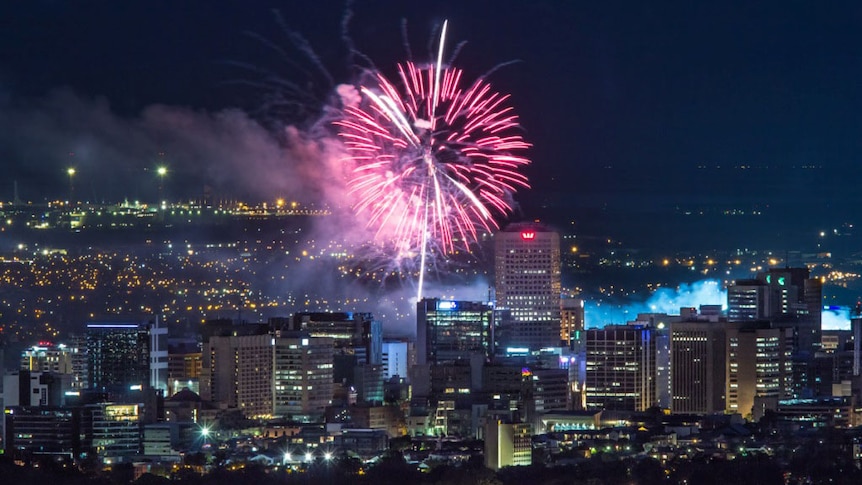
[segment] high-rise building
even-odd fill
[[[141,406],[137,404],[98,403],[84,406],[81,421],[81,433],[83,445],[92,448],[101,458],[119,458],[132,456],[140,454],[141,448],[142,425],[141,421],[142,413]]]
[[[29,452],[41,454],[62,454],[77,456],[81,449],[80,437],[78,432],[79,410],[71,407],[47,406],[22,406],[18,407],[8,406],[4,415],[5,427],[5,449]]]
[[[792,398],[793,386],[793,376],[792,367],[793,329],[788,327],[773,327],[767,322],[733,322],[726,325],[726,396],[728,413],[738,413],[747,418],[759,419],[767,409],[776,409],[779,400]]]
[[[496,419],[488,422],[485,428],[485,466],[495,471],[508,466],[528,466],[532,464],[532,426],[527,423],[509,423]]]
[[[274,391],[272,399],[273,407],[272,414],[300,421],[316,421],[323,417],[327,406],[331,405],[334,391],[333,380],[333,339],[328,337],[311,337],[308,333],[296,332],[288,332],[272,339],[272,351],[273,365],[272,384]],[[382,366],[377,365],[377,375],[380,379],[380,393],[382,396]]]
[[[166,394],[168,390],[168,328],[160,321],[157,315],[149,325],[148,331],[149,337],[149,388],[159,390]]]
[[[559,234],[538,223],[514,223],[495,235],[495,281],[496,307],[501,313],[499,341],[501,348],[526,348],[532,351],[561,346],[561,259]]]
[[[460,360],[468,360],[474,355],[492,356],[493,352],[494,311],[492,306],[486,303],[478,302],[443,300],[432,298],[423,298],[417,305],[417,364],[438,364]]]
[[[772,268],[758,277],[766,282],[775,297],[771,299],[775,305],[770,311],[770,316],[777,315],[786,315],[792,318],[789,322],[794,329],[795,350],[813,356],[814,352],[819,349],[822,336],[821,320],[822,316],[822,281],[818,278],[811,278],[808,268]]]
[[[533,429],[538,430],[542,429],[542,416],[546,413],[558,411],[565,411],[570,408],[568,383],[569,373],[567,369],[551,368],[522,368],[523,388],[521,399],[524,407],[524,420],[532,425]]]
[[[383,344],[382,329],[382,324],[379,320],[375,320],[371,313],[357,312],[298,312],[291,317],[288,328],[280,328],[280,330],[307,332],[310,337],[326,337],[331,338],[335,348],[341,351],[348,351],[356,356],[358,364],[382,364],[382,348]]]
[[[728,288],[728,316],[730,321],[766,321],[776,328],[790,328],[793,332],[792,346],[793,396],[798,397],[813,394],[819,384],[814,376],[816,369],[816,353],[820,348],[822,336],[821,322],[822,312],[822,283],[820,279],[811,278],[808,268],[772,268],[757,275],[756,279],[738,282]]]
[[[722,413],[726,410],[725,389],[726,380],[724,323],[704,321],[682,321],[670,323],[670,378],[671,396],[670,409],[675,413],[703,414]]]
[[[384,370],[382,365],[374,364],[363,364],[355,367],[354,372],[355,375],[354,382],[357,403],[366,404],[382,404],[384,400]]]
[[[767,317],[767,311],[770,306],[768,300],[768,294],[766,286],[757,280],[740,280],[728,287],[728,320],[732,322],[761,320]]]
[[[72,374],[73,370],[72,363],[72,358],[73,350],[65,345],[54,345],[48,342],[43,342],[38,345],[33,346],[24,350],[21,355],[21,362],[20,369],[25,370],[41,372],[51,372],[63,374]]]
[[[202,364],[201,397],[231,409],[237,409],[250,418],[271,417],[273,409],[273,337],[266,333],[258,335],[212,336],[204,345]]]
[[[91,322],[86,325],[86,336],[90,387],[101,391],[116,392],[126,392],[132,386],[146,386],[150,381],[149,366],[149,341],[147,325],[134,322]]]
[[[585,318],[584,300],[580,298],[563,298],[561,302],[561,342],[570,349],[576,352],[580,350],[584,340]]]
[[[84,348],[62,344],[55,345],[48,342],[44,342],[24,350],[21,355],[20,370],[26,370],[36,372],[48,372],[58,374],[65,374],[71,376],[71,388],[77,390],[84,389],[86,385],[86,371],[81,369],[86,366],[86,352]]]
[[[408,376],[408,349],[409,343],[404,341],[383,342],[382,362],[384,370],[384,377],[388,380],[395,376],[398,376],[403,378]]]
[[[739,281],[728,287],[728,320],[732,322],[766,320],[794,328],[795,336],[796,352],[803,352],[812,355],[819,347],[821,339],[822,283],[820,279],[810,277],[808,268],[770,268],[769,270],[758,274],[756,279]]]
[[[89,358],[87,348],[87,339],[85,334],[78,334],[70,337],[68,343],[68,347],[72,352],[71,362],[72,366],[72,385],[74,389],[90,389],[89,368]]]
[[[656,404],[656,345],[652,328],[639,325],[609,325],[601,329],[590,329],[586,331],[586,408],[591,409],[600,409],[642,411]]]

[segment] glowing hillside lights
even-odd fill
[[[531,231],[522,231],[521,234],[521,238],[524,240],[531,240],[535,239],[535,232]]]

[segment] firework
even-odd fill
[[[464,83],[462,70],[442,64],[446,26],[444,22],[436,62],[421,66],[411,62],[397,65],[398,83],[392,82],[379,72],[371,72],[371,81],[359,87],[360,96],[354,104],[345,107],[341,118],[335,121],[353,167],[348,183],[356,212],[364,215],[380,244],[390,247],[401,257],[420,255],[420,294],[422,269],[427,251],[449,254],[461,249],[469,252],[481,233],[499,228],[494,217],[506,216],[512,209],[512,195],[519,189],[529,187],[527,178],[519,171],[530,162],[521,153],[530,146],[519,133],[518,117],[508,104],[509,96],[496,92],[483,77],[469,84]]]

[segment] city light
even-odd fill
[[[164,166],[159,166],[156,171],[158,178],[158,205],[164,209],[164,199],[163,195],[164,185],[164,178],[167,173],[167,168]]]
[[[69,181],[69,203],[72,204],[74,200],[74,184],[73,179],[76,173],[76,169],[73,167],[69,167],[67,170]]]

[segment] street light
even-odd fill
[[[203,446],[206,446],[209,438],[211,434],[211,430],[210,426],[206,425],[200,425],[199,429],[200,437]]]
[[[72,205],[74,196],[74,191],[73,178],[76,173],[76,169],[73,167],[68,167],[67,172],[69,179],[69,204]]]
[[[163,166],[159,166],[157,169],[157,174],[159,178],[159,187],[158,185],[159,193],[159,198],[158,205],[161,206],[163,201],[163,186],[164,178],[167,173],[167,168]]]

